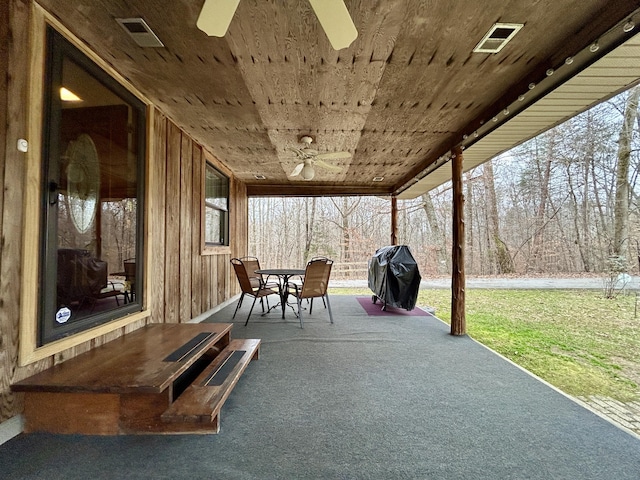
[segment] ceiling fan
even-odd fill
[[[343,0],[309,0],[310,3],[332,46],[336,50],[347,48],[357,37],[358,33]],[[226,33],[240,0],[205,0],[196,24],[198,28],[210,36],[223,37]]]
[[[325,162],[325,160],[339,160],[351,158],[351,153],[344,151],[339,152],[319,153],[317,150],[309,148],[314,139],[310,136],[306,135],[300,138],[300,141],[306,145],[301,149],[294,147],[289,147],[298,157],[303,162],[296,166],[289,176],[294,177],[299,175],[305,180],[312,180],[315,175],[315,171],[314,166],[337,172],[342,170],[341,168]]]

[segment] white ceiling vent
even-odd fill
[[[482,53],[498,53],[515,35],[523,26],[523,24],[507,23],[495,23],[483,38],[473,50],[473,52]]]
[[[163,47],[165,46],[142,18],[116,18],[116,20],[140,47]]]

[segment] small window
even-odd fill
[[[205,175],[204,224],[204,238],[206,246],[225,246],[229,245],[229,215],[228,211],[229,199],[229,179],[217,170],[210,164],[206,162]]]

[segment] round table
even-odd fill
[[[287,287],[289,279],[294,276],[304,276],[305,273],[304,269],[282,268],[278,269],[260,269],[255,271],[255,273],[262,275],[278,277],[280,304],[282,308],[282,318],[285,319],[285,307],[287,304],[287,299],[288,291]],[[271,308],[275,308],[279,305],[276,305]]]

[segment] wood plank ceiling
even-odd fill
[[[477,3],[464,0],[345,0],[346,5],[360,35],[349,48],[333,51],[307,0],[241,0],[225,38],[209,37],[195,27],[203,0],[64,0],[40,0],[40,4],[124,76],[188,133],[245,182],[250,195],[397,194],[407,191],[413,197],[434,186],[432,181],[414,185],[451,147],[464,144],[470,132],[481,131],[475,143],[490,133],[489,120],[515,103],[530,83],[545,79],[547,93],[610,50],[636,34],[640,27],[625,33],[619,25],[631,18],[640,26],[639,0],[485,0]],[[337,172],[317,168],[313,181],[288,176],[299,162],[288,148],[300,146],[299,137],[309,134],[315,138],[314,147],[321,152],[350,151],[352,158],[332,162],[342,169]],[[498,54],[471,53],[477,43],[495,22],[525,24],[508,45]],[[165,45],[162,49],[138,47],[114,19],[142,17]],[[578,62],[563,75],[545,76],[546,70],[561,67],[568,56],[576,56],[597,39],[608,38],[600,51]],[[530,94],[522,109],[538,98]]]

